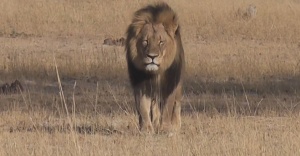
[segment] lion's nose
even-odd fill
[[[152,59],[155,59],[153,58],[158,57],[158,54],[152,53],[150,53],[146,55]]]

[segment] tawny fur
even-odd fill
[[[127,30],[127,35],[125,44],[126,50],[126,55],[128,67],[128,71],[135,98],[136,108],[139,118],[139,124],[142,132],[166,132],[170,134],[179,130],[181,125],[181,118],[182,78],[185,61],[184,60],[184,52],[181,40],[180,29],[178,22],[178,18],[175,12],[165,3],[157,3],[157,4],[147,6],[135,12],[133,19]]]

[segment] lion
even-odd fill
[[[177,133],[181,126],[181,112],[182,84],[185,60],[184,57],[184,50],[182,44],[177,14],[170,8],[168,4],[161,2],[153,5],[149,5],[135,12],[132,22],[128,27],[125,45],[126,57],[129,77],[133,91],[137,113],[139,118],[139,128],[142,133],[166,133],[170,135]]]

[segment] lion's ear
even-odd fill
[[[164,24],[166,31],[170,34],[168,35],[175,36],[175,32],[177,31],[178,27],[178,19],[176,15],[173,15],[172,18],[171,18],[164,23]]]
[[[177,31],[178,27],[178,17],[175,15],[174,14],[173,21],[173,27],[174,33]]]

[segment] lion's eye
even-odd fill
[[[161,47],[165,42],[164,41],[160,41],[159,44]]]
[[[148,41],[147,40],[143,40],[142,44],[145,48],[148,44]]]

